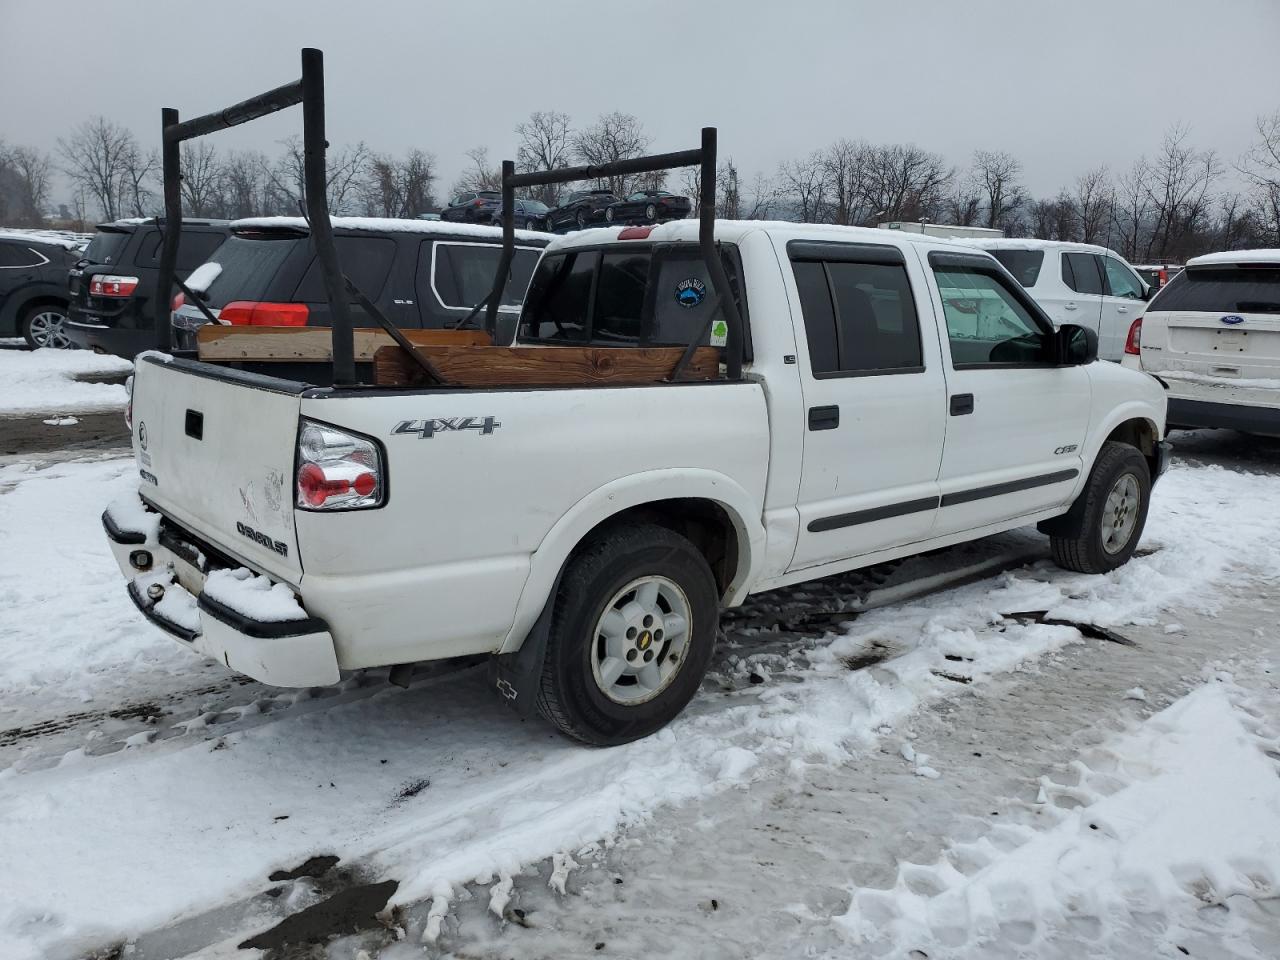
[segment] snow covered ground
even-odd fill
[[[569,956],[1176,956],[1276,957],[1280,938],[1280,700],[1275,626],[1280,553],[1280,455],[1253,465],[1178,462],[1158,486],[1141,557],[1107,577],[1072,576],[1038,560],[970,584],[841,619],[882,579],[838,578],[758,597],[725,619],[725,643],[700,697],[670,730],[621,750],[584,750],[509,712],[488,693],[481,669],[424,679],[401,691],[363,675],[327,691],[284,692],[239,681],[215,665],[202,665],[142,621],[126,599],[97,525],[97,513],[128,483],[129,463],[117,458],[0,469],[0,640],[0,956],[72,958],[130,941],[130,958],[249,956],[236,947],[291,915],[324,919],[328,897],[372,896],[364,931],[334,945],[332,956]],[[1107,626],[1135,646],[1084,637],[1077,628],[1047,619]],[[916,570],[916,577],[983,556],[959,551]],[[1038,542],[1031,535],[1003,542],[1004,556]],[[322,854],[339,860],[280,875]]]
[[[119,358],[85,351],[0,349],[0,417],[59,416],[84,412],[123,410],[127,399],[124,387],[117,383],[80,382],[77,377],[125,376],[132,370],[132,362]]]

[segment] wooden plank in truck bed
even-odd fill
[[[429,358],[449,384],[465,387],[513,387],[593,385],[642,385],[665,381],[685,350],[681,347],[503,346],[462,346],[423,346],[420,351]],[[374,384],[389,386],[428,386],[425,374],[397,345],[381,347],[374,353]],[[696,381],[715,380],[719,375],[720,348],[699,347],[682,373],[681,380]]]
[[[206,324],[197,330],[198,357],[201,361],[222,362],[240,361],[253,362],[327,362],[331,360],[331,333],[329,327],[258,327]],[[417,346],[480,346],[489,344],[488,334],[480,330],[403,329],[405,336]],[[372,362],[379,348],[395,345],[392,339],[383,329],[360,329],[353,330],[355,362]]]

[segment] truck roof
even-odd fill
[[[1101,254],[1116,254],[1113,250],[1099,245],[1068,241],[1062,241],[1027,238],[1005,238],[1001,239],[969,238],[956,241],[965,245],[986,250],[1063,250],[1073,252]]]
[[[738,242],[751,233],[762,232],[785,239],[811,239],[900,246],[919,245],[934,249],[950,249],[958,252],[973,253],[974,249],[960,241],[913,233],[882,230],[874,228],[764,220],[716,220],[715,235],[718,240]],[[623,230],[637,228],[612,226],[581,230],[556,238],[547,248],[549,252],[617,241]],[[648,239],[657,242],[698,242],[699,224],[697,218],[665,222],[653,227],[648,234]]]
[[[1216,252],[1192,258],[1187,261],[1187,267],[1197,267],[1230,264],[1273,264],[1280,265],[1280,249],[1272,248],[1261,248],[1258,249]]]
[[[401,232],[486,240],[492,242],[501,242],[502,231],[501,227],[435,220],[362,217],[331,217],[331,225],[336,230],[376,233]],[[275,216],[247,218],[233,221],[230,226],[233,232],[261,230],[287,230],[303,233],[309,233],[309,226],[306,220],[300,217]],[[543,232],[516,229],[515,236],[520,241],[546,242],[551,235]]]

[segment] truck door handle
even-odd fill
[[[1120,313],[1124,313],[1128,312],[1128,305],[1117,305],[1116,310]]]
[[[950,396],[950,414],[954,416],[972,414],[974,411],[974,395],[970,393],[958,394]]]
[[[836,429],[839,425],[839,405],[834,405],[813,407],[808,410],[808,428],[812,431]]]

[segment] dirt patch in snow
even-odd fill
[[[45,422],[51,416],[47,412],[25,417],[0,417],[0,454],[13,455],[48,452],[54,450],[128,448],[130,435],[119,410],[103,413],[75,413],[74,422],[63,425],[52,425]]]
[[[309,858],[298,866],[290,870],[279,870],[272,872],[269,876],[269,880],[276,882],[295,880],[303,877],[314,878],[321,877],[340,861],[340,857],[333,855],[317,855]]]
[[[378,883],[357,885],[343,890],[324,900],[287,917],[274,927],[239,944],[240,949],[258,949],[266,951],[264,960],[287,957],[291,949],[324,942],[381,926],[378,916],[398,887],[398,881],[389,880]]]

